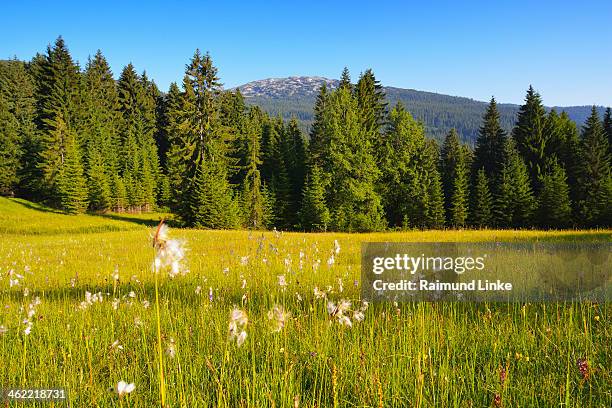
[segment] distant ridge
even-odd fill
[[[451,128],[456,128],[465,142],[474,144],[487,103],[464,97],[447,95],[430,92],[386,86],[385,91],[391,107],[400,100],[416,118],[424,122],[427,134],[440,141]],[[308,130],[313,120],[313,108],[319,88],[324,84],[333,89],[338,86],[340,80],[314,76],[295,76],[286,78],[272,78],[254,81],[238,86],[248,104],[260,106],[273,115],[281,115],[285,120],[293,116],[301,120],[303,129]],[[498,102],[501,125],[509,132],[513,126],[520,105]],[[590,114],[591,106],[569,106],[565,107],[554,107],[558,112],[565,111],[580,127]],[[597,107],[602,117],[605,107]]]

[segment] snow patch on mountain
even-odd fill
[[[246,98],[257,97],[299,97],[316,96],[320,88],[324,83],[328,88],[335,89],[338,85],[340,80],[331,79],[315,76],[298,76],[300,77],[277,78],[270,78],[251,82],[237,87]]]

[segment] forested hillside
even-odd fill
[[[486,109],[486,103],[463,97],[446,95],[430,92],[386,86],[384,88],[390,107],[401,101],[417,120],[423,121],[427,135],[439,141],[453,128],[457,130],[463,142],[474,145],[482,117]],[[340,81],[318,77],[291,77],[256,81],[238,87],[242,92],[248,105],[258,105],[273,116],[281,115],[285,120],[295,117],[300,120],[303,131],[308,131],[313,121],[313,108],[317,93],[312,91],[314,83],[320,85],[324,83],[331,88],[335,88]],[[500,122],[504,130],[510,131],[514,124],[520,105],[500,103],[498,107]],[[567,107],[554,107],[558,112],[565,111],[576,124],[582,125],[591,113],[591,106],[571,106]],[[604,115],[605,107],[596,107],[600,116]]]
[[[441,95],[412,92],[412,105],[402,103],[406,91],[383,87],[369,69],[353,82],[346,68],[340,80],[317,86],[316,81],[292,80],[314,97],[312,122],[306,135],[295,117],[288,120],[269,114],[259,106],[248,106],[240,90],[224,90],[211,56],[196,50],[186,66],[183,79],[162,93],[141,67],[126,64],[116,80],[102,52],[98,51],[80,68],[61,37],[43,53],[26,62],[15,60],[0,62],[0,194],[34,200],[73,215],[84,212],[147,212],[162,208],[171,210],[184,225],[201,228],[225,229],[238,228],[322,231],[373,231],[391,228],[548,228],[612,226],[612,177],[610,163],[612,112],[609,107],[603,115],[593,106],[583,126],[577,126],[567,112],[545,109],[541,97],[531,86],[513,121],[502,115],[505,108],[493,99],[479,111],[480,103]],[[447,129],[440,144],[428,135],[419,114],[435,125],[435,136]],[[276,94],[282,93],[282,84],[273,82]],[[474,137],[470,129],[477,129],[474,143],[461,143]]]

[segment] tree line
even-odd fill
[[[210,55],[196,51],[187,65],[181,85],[175,83],[163,94],[151,79],[128,63],[116,81],[101,51],[89,58],[83,70],[74,62],[61,36],[43,53],[26,63],[15,59],[0,62],[0,193],[43,202],[68,213],[170,209],[184,225],[205,228],[240,228],[324,231],[372,231],[390,228],[532,228],[606,227],[612,225],[612,115],[609,107],[602,121],[595,108],[580,131],[565,112],[545,111],[540,95],[530,86],[510,134],[502,128],[495,98],[487,105],[474,150],[460,142],[460,134],[451,129],[441,146],[425,136],[424,126],[400,104],[388,107],[383,88],[369,69],[353,84],[346,68],[337,89],[321,88],[315,103],[314,119],[307,138],[295,118],[272,117],[257,106],[248,107],[239,91],[224,91]]]

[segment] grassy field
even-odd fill
[[[161,214],[134,215],[66,216],[28,202],[0,198],[0,387],[65,387],[71,407],[160,407],[160,379],[156,304],[159,305],[166,406],[175,407],[532,407],[612,407],[612,333],[610,304],[481,304],[435,303],[372,304],[366,309],[360,301],[360,242],[365,241],[472,241],[571,240],[611,241],[612,232],[444,231],[361,234],[315,234],[171,229],[169,233],[188,249],[179,274],[171,279],[166,269],[158,274],[159,304],[156,297],[151,239]],[[352,304],[344,313],[352,325],[328,313],[328,301],[338,305],[343,298]],[[135,384],[134,391],[121,397],[113,390],[120,380]],[[237,336],[230,336],[229,326],[233,308],[244,311],[249,322],[236,312]],[[68,404],[45,402],[41,406],[64,406]]]

